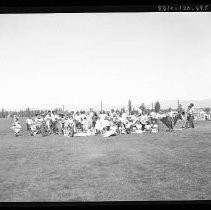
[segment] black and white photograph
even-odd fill
[[[116,12],[64,13],[55,13],[0,14],[0,202],[97,202],[130,201],[205,201],[211,199],[211,60],[211,14],[207,12]]]

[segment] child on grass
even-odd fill
[[[17,117],[15,117],[13,123],[12,127],[10,128],[15,132],[15,136],[17,137],[21,134],[20,133],[22,126],[21,126]]]

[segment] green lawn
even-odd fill
[[[204,200],[211,199],[211,122],[196,122],[196,129],[191,129],[179,131],[168,132],[162,127],[160,132],[156,134],[135,134],[104,138],[100,136],[67,138],[62,136],[56,136],[40,137],[42,136],[31,137],[24,131],[22,136],[18,137],[14,137],[11,129],[11,119],[0,119],[0,202],[9,201],[142,201],[165,200]]]

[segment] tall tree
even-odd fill
[[[5,110],[2,108],[1,110],[0,117],[2,118],[6,117],[4,116],[5,114]]]
[[[132,110],[132,103],[130,99],[129,98],[128,105],[128,110],[130,114]]]
[[[160,112],[160,107],[161,109],[160,103],[157,101],[155,104],[155,112],[158,113]]]
[[[144,103],[142,103],[139,108],[140,110],[141,108],[142,112],[146,112],[146,107]]]

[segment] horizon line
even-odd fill
[[[27,109],[28,108],[31,110],[50,110],[59,109],[63,109],[63,106],[69,107],[69,108],[65,109],[63,110],[72,110],[70,111],[79,110],[83,110],[96,109],[96,108],[100,110],[100,102],[99,105],[87,105],[85,109],[85,107],[81,108],[76,108],[77,106],[81,107],[84,105],[82,104],[74,104],[76,105],[66,104],[57,105],[51,104],[49,104],[45,107],[48,107],[48,108],[44,108],[45,106],[43,105],[39,105],[38,107],[26,106],[20,108],[8,107],[2,107],[0,108],[1,110],[3,109],[6,111],[23,111]],[[137,107],[137,108],[143,103],[145,104],[146,108],[152,109],[151,108],[152,104],[154,105],[157,101],[161,103],[162,102],[171,102],[175,101],[175,106],[177,106],[179,100],[179,102],[188,102],[198,101],[211,100],[211,98],[203,98],[205,99],[174,99],[162,100],[158,100],[154,102],[149,103],[151,102],[146,103],[146,102],[142,102],[139,104],[134,104],[134,106],[132,102],[132,106]],[[122,105],[120,104],[114,105],[108,104],[104,106],[105,108],[103,109],[109,109],[109,110],[113,109],[117,109],[126,108],[127,106],[127,104]],[[168,105],[164,105],[164,107],[167,107],[167,106],[170,108]],[[133,101],[130,98],[131,102]],[[70,107],[72,106],[72,108],[70,108]],[[161,106],[162,108],[162,103]],[[211,108],[211,103],[210,106]],[[49,106],[51,107],[50,109]],[[196,105],[195,107],[197,107]],[[171,108],[173,108],[172,106]],[[165,109],[167,108],[163,108]]]

